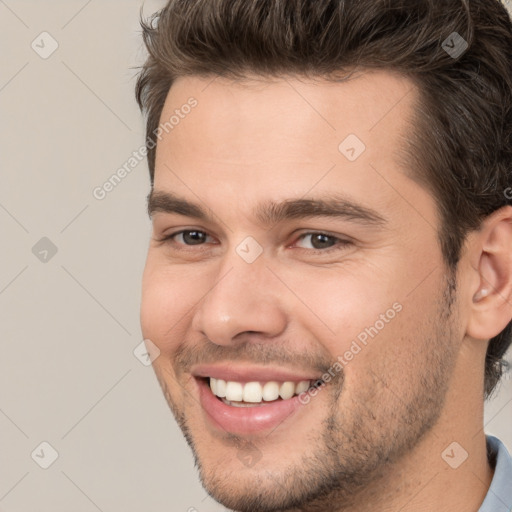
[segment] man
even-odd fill
[[[214,498],[230,509],[247,512],[294,511],[510,511],[512,506],[512,462],[503,443],[483,432],[483,404],[500,379],[504,354],[512,338],[512,25],[504,6],[496,0],[403,0],[392,2],[381,0],[172,0],[149,24],[142,23],[149,55],[137,83],[137,99],[147,115],[147,146],[152,187],[148,202],[153,229],[143,281],[141,320],[144,337],[157,355],[152,364],[166,398],[194,454],[203,485]]]

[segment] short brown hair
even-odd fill
[[[330,78],[338,76],[340,70],[360,68],[396,70],[409,78],[418,86],[420,100],[415,112],[415,127],[407,145],[408,162],[415,178],[431,191],[441,214],[439,240],[447,266],[455,272],[466,234],[479,227],[486,216],[512,202],[512,195],[505,192],[512,184],[512,24],[505,7],[497,0],[172,0],[147,22],[141,20],[143,36],[149,55],[139,75],[136,87],[136,98],[142,110],[147,113],[146,138],[151,184],[154,178],[156,134],[165,100],[174,80],[181,76],[221,76],[239,79],[255,74],[263,76],[297,75]],[[512,340],[512,321],[499,335],[491,339],[486,355],[485,392],[488,397],[500,379],[504,364],[503,357]],[[456,42],[468,46],[459,56],[449,51]]]

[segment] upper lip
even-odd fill
[[[300,381],[309,380],[311,381],[320,380],[321,377],[308,372],[290,370],[292,369],[265,367],[236,365],[223,363],[224,364],[197,365],[192,368],[191,372],[194,377],[206,378],[211,377],[228,381],[244,382],[259,381],[267,382],[268,381],[277,381],[281,382],[290,381]]]

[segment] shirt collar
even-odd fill
[[[505,446],[499,439],[493,436],[486,435],[488,457],[490,462],[495,466],[494,475],[491,484],[485,499],[478,512],[510,512],[512,509],[512,459]]]

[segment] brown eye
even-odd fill
[[[339,239],[333,236],[323,233],[309,233],[301,236],[300,240],[302,248],[311,248],[317,250],[325,249],[334,246]],[[309,245],[311,247],[306,247]]]
[[[167,235],[159,241],[164,242],[174,245],[190,246],[195,245],[201,245],[205,242],[209,241],[213,237],[211,237],[203,231],[191,229],[193,230],[183,230]]]
[[[176,234],[173,236],[181,236],[183,242],[187,245],[196,245],[201,244],[206,241],[207,237],[206,233],[201,231],[191,230],[187,230]]]
[[[311,245],[316,249],[321,249],[325,248],[330,247],[335,244],[336,239],[333,237],[322,233],[319,233],[311,235]]]
[[[336,251],[342,251],[346,250],[351,246],[353,246],[353,242],[344,238],[329,234],[325,232],[306,232],[298,237],[294,243],[293,247],[300,249],[310,254],[320,256]]]

